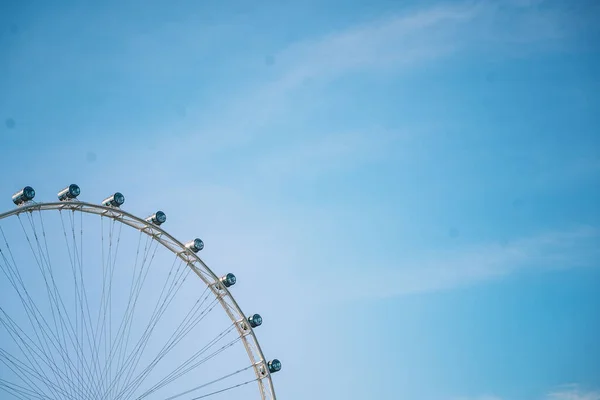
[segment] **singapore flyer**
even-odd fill
[[[120,192],[110,193],[104,200],[93,202],[80,200],[82,189],[71,183],[52,197],[45,192],[42,197],[50,201],[39,201],[34,188],[25,186],[12,195],[14,207],[0,214],[0,387],[2,399],[139,400],[145,399],[186,400],[206,398],[227,399],[276,399],[272,376],[281,369],[281,362],[275,358],[265,358],[256,335],[264,321],[257,309],[245,314],[233,297],[234,285],[240,285],[233,271],[213,272],[199,256],[205,244],[201,238],[176,239],[165,230],[168,225],[167,215],[158,208],[152,215],[137,216],[124,209],[125,195]]]

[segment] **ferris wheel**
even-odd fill
[[[121,208],[126,199],[119,191],[97,204],[79,201],[80,187],[73,183],[59,192],[57,202],[34,202],[35,192],[29,185],[11,196],[16,208],[0,214],[0,388],[2,399],[135,400],[195,400],[204,398],[276,400],[271,376],[282,368],[279,359],[265,359],[254,330],[264,323],[260,314],[244,314],[230,292],[236,281],[234,273],[217,276],[198,255],[205,245],[199,237],[182,244],[162,228],[167,219],[164,211],[157,211],[146,218],[139,218]]]

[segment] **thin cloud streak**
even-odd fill
[[[195,132],[202,129],[202,142],[206,144],[206,136],[210,137],[210,147],[215,150],[243,145],[258,135],[263,135],[273,119],[285,115],[292,110],[295,116],[303,114],[306,105],[293,94],[303,89],[308,82],[325,83],[340,76],[362,70],[397,75],[424,64],[443,60],[465,51],[473,51],[493,58],[533,52],[542,43],[548,41],[554,42],[565,35],[555,11],[540,11],[532,5],[508,4],[504,7],[488,2],[465,2],[452,5],[444,5],[407,11],[391,17],[374,20],[317,38],[294,43],[274,55],[277,62],[269,76],[253,76],[256,83],[240,90],[231,97],[238,100],[227,102],[227,107],[212,111],[190,105],[187,128]]]
[[[418,64],[426,60],[437,59],[452,52],[454,45],[438,40],[447,34],[442,26],[471,16],[472,11],[453,8],[437,8],[395,18],[388,21],[378,21],[362,26],[353,28],[318,39],[294,44],[276,55],[278,62],[274,71],[275,75],[266,82],[261,82],[260,87],[236,96],[239,100],[233,102],[226,108],[210,114],[208,121],[201,129],[210,136],[211,148],[219,150],[226,147],[243,145],[269,126],[271,119],[283,115],[293,108],[295,114],[303,113],[301,104],[295,104],[293,93],[302,89],[303,84],[311,80],[327,80],[361,68],[371,68],[393,67],[396,73],[400,72],[402,67]],[[193,111],[188,114],[191,120],[195,120]],[[201,112],[200,118],[204,121],[205,113]]]
[[[441,40],[440,30],[447,34],[458,25],[475,17],[478,13],[477,7],[467,6],[440,6],[429,9],[421,10],[416,12],[375,21],[326,36],[316,40],[294,44],[277,55],[278,63],[283,71],[282,76],[275,84],[279,90],[289,89],[311,78],[336,75],[357,68],[375,68],[392,65],[410,64],[415,62],[446,55],[457,46],[450,40]]]
[[[596,390],[585,390],[581,388],[576,384],[571,384],[569,385],[565,385],[551,392],[546,396],[546,400],[600,400],[600,391]]]
[[[452,400],[503,400],[502,398],[497,396],[491,395],[481,395],[483,396],[471,397],[459,397]]]
[[[377,69],[392,67],[396,74],[404,67],[409,67],[419,63],[447,57],[458,51],[472,49],[487,49],[490,54],[496,52],[497,48],[487,48],[490,44],[497,45],[503,42],[526,45],[547,40],[559,39],[566,35],[557,12],[541,11],[532,4],[525,5],[506,3],[504,7],[490,2],[481,1],[441,5],[410,11],[390,17],[379,19],[319,38],[294,44],[276,55],[278,68],[281,74],[271,90],[289,90],[307,79],[329,77],[362,68]]]
[[[583,390],[576,384],[566,384],[568,385],[563,385],[546,394],[543,398],[545,400],[600,400],[600,391],[594,390]],[[502,397],[491,395],[481,395],[483,396],[471,397],[459,397],[453,399],[455,400],[507,400]]]
[[[594,266],[594,260],[600,259],[600,232],[596,228],[584,227],[567,231],[548,232],[514,241],[505,245],[498,243],[477,245],[450,251],[441,251],[433,256],[414,257],[399,264],[394,268],[382,268],[366,265],[371,280],[358,270],[348,270],[345,278],[336,279],[347,280],[338,286],[343,288],[354,287],[356,290],[346,290],[338,295],[346,299],[371,298],[386,298],[404,295],[450,290],[500,278],[529,269],[559,269]]]

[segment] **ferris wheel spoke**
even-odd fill
[[[29,376],[25,374],[25,375],[21,373],[19,368],[15,364],[15,362],[11,360],[7,360],[4,354],[4,350],[0,349],[0,360],[15,376],[21,380],[21,382],[29,386],[31,390],[40,395],[42,390]]]
[[[99,306],[97,323],[96,328],[96,336],[98,340],[95,345],[96,356],[100,359],[102,350],[104,353],[104,362],[101,366],[98,372],[99,373],[106,367],[107,351],[107,328],[106,319],[109,295],[108,296],[110,282],[108,282],[110,275],[110,259],[112,248],[112,240],[115,221],[111,219],[108,223],[108,247],[105,243],[106,240],[104,223],[105,219],[103,215],[101,218],[101,234],[102,286],[101,296]],[[106,386],[105,374],[101,374],[98,380],[103,394],[107,391]]]
[[[184,266],[179,258],[176,256],[169,272],[168,278],[166,279],[148,323],[141,337],[125,362],[130,364],[125,370],[123,388],[131,388],[130,380],[138,365],[141,357],[145,349],[154,329],[160,320],[162,316],[181,287],[190,271]],[[126,389],[122,389],[118,392],[121,392]]]
[[[191,326],[186,326],[182,332],[178,332],[176,336],[169,339],[166,344],[155,359],[153,366],[157,363],[180,342],[183,337],[182,333],[186,333],[190,331],[196,325],[213,310],[217,303],[218,302],[214,301],[209,304],[209,308],[201,312],[197,319],[192,322]]]
[[[116,366],[116,376],[110,386],[112,391],[122,375],[120,371],[124,368],[123,364],[123,360],[129,341],[130,334],[138,298],[148,273],[152,265],[158,244],[149,238],[148,239],[144,249],[144,253],[141,264],[136,276],[137,259],[134,269],[128,304],[118,332],[115,346],[118,348],[111,352],[111,363],[116,354],[119,353]],[[106,372],[106,367],[102,374],[102,378]],[[125,349],[123,349],[123,342],[125,342]]]
[[[0,382],[0,389],[16,398],[24,400],[27,400],[27,397],[23,397],[21,391],[18,390],[6,384],[4,384]]]
[[[56,333],[52,329],[35,303],[29,293],[17,266],[9,244],[4,233],[0,227],[10,258],[10,261],[3,253],[2,256],[4,262],[2,270],[13,288],[17,293],[30,324],[37,342],[36,347],[39,349],[40,357],[44,356],[46,362],[51,364],[51,370],[57,380],[56,363],[52,353],[52,347],[58,353],[64,354],[65,350],[62,345],[62,341],[58,338]],[[68,359],[66,365],[68,368]],[[36,343],[31,339],[32,343]]]
[[[138,375],[134,381],[135,384],[129,392],[133,392],[142,384],[144,380],[152,371],[157,364],[183,339],[182,332],[188,332],[202,320],[214,307],[217,303],[217,299],[213,300],[203,311],[202,306],[209,297],[210,293],[207,288],[205,290],[206,296],[198,300],[169,338],[155,357],[143,371]],[[230,331],[232,327],[225,329]],[[200,310],[202,311],[197,315]]]
[[[42,363],[54,373],[56,378],[56,387],[66,390],[60,383],[66,385],[70,389],[75,388],[74,382],[65,372],[60,370],[52,361],[42,355],[42,350],[37,343],[31,339],[5,311],[0,308],[0,321],[29,363],[29,368],[35,372],[38,376],[43,378],[44,382],[51,382],[42,367]],[[14,360],[18,358],[11,356],[9,352],[2,350],[4,356]],[[78,396],[87,398],[86,393],[79,392]]]
[[[64,364],[66,356],[69,360],[69,374],[77,379],[78,387],[83,391],[83,379],[82,372],[86,373],[90,379],[89,369],[83,368],[84,364],[82,357],[81,345],[77,331],[77,322],[74,326],[57,285],[51,261],[46,232],[42,215],[39,210],[38,213],[41,228],[41,232],[44,242],[45,257],[41,246],[32,215],[29,217],[30,221],[31,227],[34,232],[40,255],[40,258],[45,260],[54,296],[56,311],[60,322],[63,344],[67,354],[61,354]],[[71,357],[68,351],[69,347],[66,340],[67,333],[76,357],[76,363],[82,366],[80,371],[71,361]],[[76,240],[74,240],[74,249],[76,254]],[[72,224],[73,230],[75,226]]]
[[[167,385],[177,378],[182,370],[189,364],[191,359],[193,359],[195,355],[187,360],[181,364],[149,389],[136,399],[141,399],[154,392]],[[214,338],[210,343],[198,352],[202,351],[213,342],[216,340]],[[231,330],[231,327],[224,330],[225,334]],[[224,335],[223,331],[220,335]]]
[[[92,354],[93,357],[97,366],[97,370],[93,370],[95,374],[99,374],[103,367],[100,364],[100,355],[102,340],[103,327],[101,324],[104,306],[105,306],[106,278],[105,246],[104,241],[105,241],[104,228],[104,217],[102,216],[100,220],[101,224],[101,256],[102,278],[101,277],[102,287],[95,326],[93,329],[93,341],[94,339]],[[101,393],[105,390],[102,376],[99,377],[101,378],[97,380]]]
[[[179,325],[175,329],[157,356],[162,358],[166,353],[180,341],[182,337],[197,325],[215,306],[218,300],[215,299],[204,308],[203,307],[211,294],[207,287],[200,298],[188,312]]]
[[[23,353],[29,364],[29,366],[22,362],[17,357],[13,356],[0,347],[0,361],[8,367],[14,374],[16,376],[24,382],[28,383],[35,387],[38,386],[33,382],[32,378],[38,381],[48,389],[54,393],[56,393],[53,389],[49,379],[39,369],[37,364],[31,361],[30,355],[25,354],[25,351],[31,351],[28,349],[24,350],[19,343],[17,346]]]
[[[75,297],[76,334],[75,338],[81,338],[81,342],[77,339],[77,346],[78,360],[82,370],[86,373],[87,381],[81,379],[81,385],[85,387],[88,393],[93,397],[98,391],[98,385],[94,377],[97,366],[97,359],[94,358],[94,351],[92,339],[95,343],[95,339],[88,300],[83,271],[83,221],[80,222],[80,245],[77,244],[75,219],[71,213],[69,213],[69,219],[70,233],[68,233],[63,216],[62,210],[60,210],[60,217],[69,260],[73,277]],[[90,351],[90,360],[85,353],[85,345],[87,337],[87,346]],[[69,237],[73,239],[71,244]],[[77,329],[77,322],[79,326]]]
[[[206,398],[212,396],[231,390],[238,388],[257,381],[257,378],[250,380],[234,385],[228,387],[223,389],[219,390],[203,395],[196,397],[190,400],[198,400],[204,398]]]
[[[33,390],[11,382],[5,380],[0,378],[0,386],[8,388],[14,392],[22,394],[27,399],[35,398],[40,399],[50,399],[50,398],[40,393]]]
[[[193,392],[229,378],[247,370],[253,367],[252,365],[246,367],[233,372],[216,379],[190,389],[173,396],[167,398],[164,400],[172,400]],[[194,398],[191,400],[201,399],[199,398],[207,397],[211,395],[219,393],[226,390],[223,390],[215,392],[202,396]],[[233,386],[226,389],[227,390],[233,389],[234,387],[238,387],[246,383],[241,383],[243,384]],[[247,382],[248,383],[256,380],[257,379]]]
[[[57,285],[52,265],[42,213],[38,212],[41,229],[41,235],[44,243],[42,247],[39,233],[34,220],[33,215],[29,215],[29,219],[32,232],[35,239],[38,251],[38,258],[40,261],[40,269],[49,290],[49,296],[51,300],[51,310],[55,310],[53,317],[60,324],[54,323],[60,346],[60,350],[59,354],[62,360],[65,368],[65,372],[69,375],[72,381],[76,380],[78,389],[80,393],[85,393],[90,397],[91,391],[84,382],[86,377],[91,381],[91,372],[82,358],[84,357],[76,325],[74,326],[64,302],[62,294]],[[74,238],[73,247],[75,254],[77,254],[77,244]],[[75,354],[72,358],[70,349]],[[74,389],[70,387],[72,395]],[[74,224],[72,224],[72,229],[74,232]],[[79,364],[82,368],[77,368]],[[70,343],[67,343],[67,337]],[[60,326],[59,330],[56,325]]]
[[[202,348],[195,353],[176,368],[147,391],[135,400],[140,400],[178,379],[219,354],[236,343],[240,341],[240,337],[237,337],[204,358],[198,361],[198,358],[223,339],[229,333],[236,327],[232,325],[220,333]]]
[[[142,275],[143,265],[145,263],[147,252],[149,249],[148,243],[152,239],[149,237],[146,238],[146,243],[144,251],[144,256],[142,260],[142,264],[139,269],[139,275],[138,272],[138,263],[140,256],[141,239],[143,234],[141,231],[138,236],[138,241],[135,261],[133,269],[131,282],[129,288],[129,292],[127,304],[117,331],[115,343],[114,342],[115,350],[113,354],[113,349],[111,349],[111,354],[117,355],[117,369],[119,365],[122,355],[122,349],[125,338],[125,334],[130,327],[130,323],[133,319],[133,313],[135,310],[135,303],[139,294],[137,290],[137,285]]]
[[[112,332],[112,309],[113,299],[112,301],[113,288],[112,284],[114,277],[114,273],[116,266],[118,250],[119,250],[120,241],[123,224],[119,224],[119,231],[117,241],[115,245],[114,256],[112,263],[110,278],[109,291],[109,351],[107,364],[109,369],[109,377],[112,370],[113,346],[114,346]]]
[[[29,391],[36,394],[40,397],[45,398],[51,398],[46,395],[42,393],[42,390],[30,376],[27,371],[28,367],[24,365],[19,365],[20,363],[17,359],[13,357],[8,354],[2,349],[0,349],[0,360],[8,369],[12,371],[15,376],[20,379],[22,384],[27,385]],[[23,387],[13,382],[10,382],[4,379],[0,379],[2,381],[13,386]],[[34,370],[32,375],[37,375]],[[44,384],[43,380],[41,383]]]
[[[102,289],[99,303],[98,314],[95,327],[91,329],[93,333],[92,337],[93,343],[91,351],[94,365],[94,375],[97,377],[95,386],[97,397],[106,392],[106,387],[107,383],[105,378],[107,374],[103,373],[106,369],[109,369],[108,359],[110,358],[109,349],[111,346],[111,327],[112,314],[111,316],[112,276],[114,271],[112,258],[114,257],[116,263],[116,251],[113,257],[113,242],[115,221],[111,220],[108,236],[108,254],[106,254],[104,227],[104,217],[101,218],[102,278]],[[117,240],[120,241],[120,227]],[[102,356],[104,362],[100,362]],[[107,324],[107,315],[109,321]]]
[[[135,314],[136,308],[141,291],[150,270],[158,247],[158,242],[154,242],[154,238],[148,237],[147,238],[144,250],[144,256],[141,263],[137,277],[135,275],[135,267],[134,269],[133,278],[136,282],[132,285],[128,302],[128,309],[129,313],[126,316],[125,328],[122,333],[121,343],[124,339],[125,344],[119,348],[119,356],[117,364],[117,370],[120,370],[125,361],[124,357],[125,357],[131,336],[131,331]],[[148,257],[154,243],[154,249],[151,251],[152,255],[148,261]],[[148,265],[145,267],[147,261]]]
[[[31,360],[36,357],[33,355],[30,347],[26,343],[23,349],[23,338],[17,333],[15,336],[14,329],[15,331],[14,325],[9,323],[5,318],[1,318],[0,321],[11,338],[15,344],[19,349],[37,374],[42,374],[37,370],[38,366],[38,362]],[[0,309],[3,315],[5,314],[4,310]],[[34,342],[30,341],[36,346],[38,345]],[[30,314],[27,312],[28,317],[30,318]],[[49,378],[44,377],[45,381]],[[30,321],[33,327],[33,322]],[[0,351],[4,351],[1,349],[0,347]],[[5,316],[8,317],[8,315]]]
[[[112,219],[109,231],[109,244],[106,262],[106,274],[108,282],[103,316],[104,336],[104,370],[108,372],[104,374],[106,379],[102,380],[107,386],[110,382],[112,373],[113,338],[112,335],[112,301],[114,272],[117,258],[121,235],[122,224],[118,224],[118,230],[116,242],[113,247],[115,232],[116,220]]]
[[[44,242],[43,246],[40,240],[40,235],[32,214],[28,214],[28,218],[32,234],[35,239],[35,246],[32,245],[32,241],[26,229],[22,226],[23,230],[31,249],[45,284],[48,296],[50,308],[54,324],[54,336],[57,340],[57,346],[53,345],[57,349],[58,355],[63,362],[64,371],[69,377],[71,381],[77,380],[78,385],[81,391],[83,391],[83,374],[87,374],[89,379],[89,371],[85,368],[78,369],[71,359],[79,358],[79,350],[80,346],[76,329],[73,325],[59,289],[56,283],[47,243],[45,229],[40,211],[39,216],[41,228],[41,236]],[[69,350],[73,349],[76,357],[72,357]],[[73,394],[73,385],[68,385],[71,394]],[[70,347],[67,341],[67,337],[70,343]],[[74,362],[78,363],[79,359]]]
[[[65,398],[76,399],[61,386],[58,382],[54,381],[47,376],[42,368],[36,363],[32,363],[30,358],[26,356],[29,365],[26,364],[17,357],[12,355],[3,349],[0,349],[0,360],[12,370],[14,374],[24,382],[28,382],[35,387],[38,387],[32,382],[37,381],[43,385],[56,396],[60,398]],[[20,350],[25,351],[19,346],[18,346]],[[47,364],[45,364],[50,368],[53,368]]]
[[[49,303],[52,319],[54,323],[55,330],[52,330],[49,326],[48,328],[57,339],[59,347],[63,348],[62,343],[63,341],[60,335],[56,318],[56,314],[54,308],[54,298],[48,282],[48,278],[39,253],[36,253],[34,246],[20,216],[18,216],[18,219],[36,264],[43,278]],[[40,344],[42,344],[43,353],[49,360],[52,365],[56,365],[56,360],[48,342],[47,335],[42,334],[43,342],[40,339]],[[57,376],[56,369],[52,368],[51,370],[57,380],[59,380]],[[39,248],[39,241],[34,230],[34,235]],[[27,214],[27,218],[31,218],[31,214]],[[46,347],[44,349],[44,343]]]
[[[92,354],[92,346],[89,337],[93,331],[89,304],[83,271],[83,245],[84,241],[83,234],[83,218],[80,214],[79,235],[79,246],[77,242],[76,224],[73,210],[69,215],[69,219],[71,230],[70,235],[73,241],[73,255],[71,256],[69,252],[73,274],[75,290],[75,309],[76,319],[80,320],[80,334],[75,336],[81,337],[82,344],[78,342],[78,351],[81,355],[78,359],[82,368],[87,372],[88,382],[83,381],[82,384],[87,386],[87,390],[93,398],[99,391],[98,383],[94,378],[94,373],[92,369],[98,365],[93,363],[93,359],[88,360],[85,353],[85,348],[84,344],[86,336],[88,337],[88,346]],[[67,234],[61,212],[61,221],[65,238],[68,244]],[[79,313],[80,318],[76,318]],[[76,304],[79,303],[79,308]]]
[[[166,280],[154,310],[146,327],[143,333],[134,346],[132,350],[125,358],[125,359],[121,365],[117,370],[117,378],[111,382],[109,387],[112,391],[114,387],[118,393],[119,390],[119,385],[122,380],[126,386],[128,378],[135,369],[138,360],[153,330],[156,325],[155,320],[157,308],[161,302],[165,289],[169,285],[169,280]],[[176,257],[171,267],[170,275],[179,261],[179,260]],[[138,291],[141,290],[141,285],[138,286]],[[148,272],[149,268],[148,268],[146,273]]]

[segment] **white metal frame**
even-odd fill
[[[0,214],[0,220],[11,216],[34,211],[59,210],[68,210],[104,216],[141,231],[150,236],[185,262],[192,270],[210,289],[216,297],[227,314],[235,325],[254,368],[262,400],[277,400],[267,362],[254,332],[241,309],[226,286],[220,282],[220,278],[209,268],[197,254],[186,248],[184,244],[156,225],[119,208],[72,200],[73,201],[39,203],[31,201],[23,204],[12,210]]]

